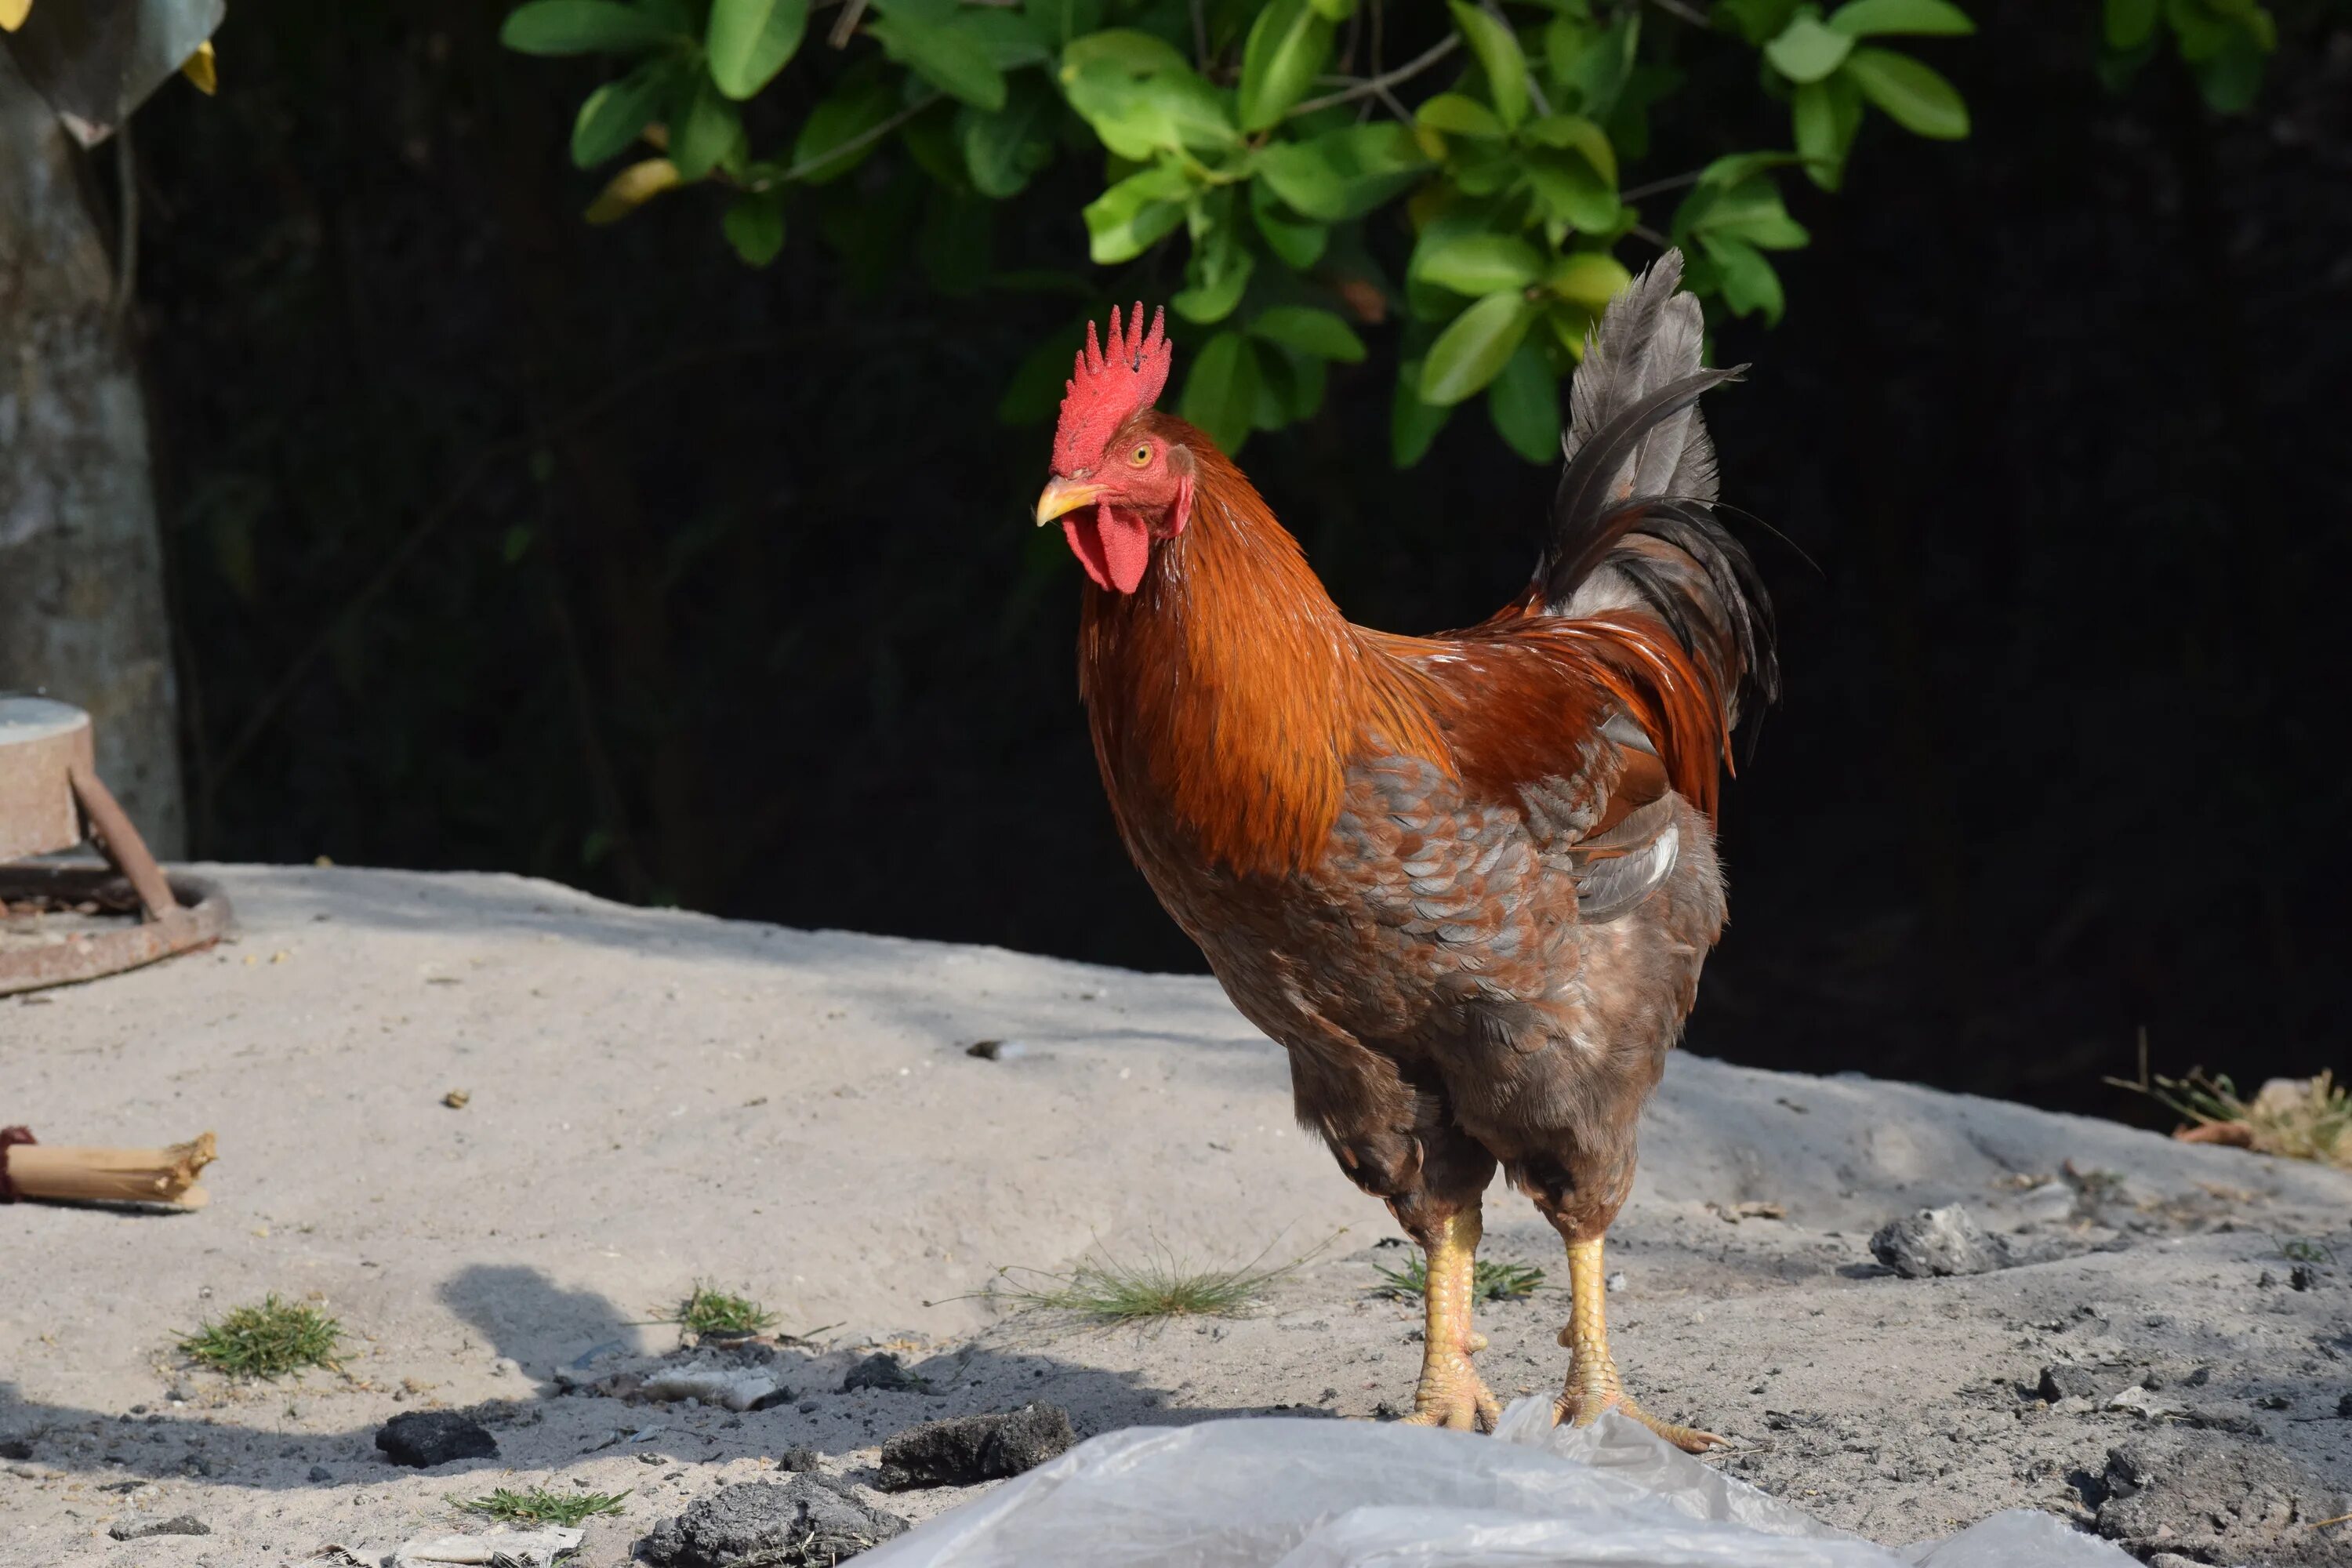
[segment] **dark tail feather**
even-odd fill
[[[1712,371],[1700,365],[1703,323],[1696,299],[1679,292],[1680,257],[1670,250],[1610,307],[1588,347],[1571,390],[1572,426],[1562,440],[1566,461],[1534,587],[1548,614],[1580,618],[1613,610],[1644,610],[1664,625],[1690,654],[1706,662],[1727,700],[1726,721],[1779,696],[1779,676],[1770,600],[1750,555],[1717,517],[1714,454],[1696,404],[1706,390],[1738,379],[1746,367]]]

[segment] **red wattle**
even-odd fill
[[[1136,592],[1150,557],[1149,527],[1139,516],[1114,510],[1108,501],[1099,502],[1093,517],[1085,519],[1074,513],[1063,518],[1066,540],[1084,570],[1098,586],[1129,594]]]

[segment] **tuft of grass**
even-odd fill
[[[1544,1284],[1544,1270],[1531,1265],[1497,1263],[1480,1258],[1474,1266],[1474,1300],[1498,1301],[1526,1299]],[[1386,1282],[1372,1293],[1398,1300],[1420,1300],[1425,1296],[1427,1281],[1425,1259],[1415,1256],[1401,1269],[1377,1264],[1373,1266]]]
[[[305,1303],[286,1303],[273,1292],[259,1305],[236,1309],[215,1322],[207,1322],[180,1340],[178,1349],[197,1363],[236,1377],[276,1378],[310,1366],[339,1370],[335,1357],[343,1333],[338,1321]]]
[[[2281,1256],[2294,1261],[2313,1264],[2324,1262],[2332,1264],[2336,1261],[2333,1251],[2322,1244],[2309,1238],[2291,1237],[2280,1245]]]
[[[541,1487],[525,1492],[501,1488],[481,1498],[465,1499],[452,1496],[447,1500],[457,1508],[510,1523],[543,1523],[571,1528],[597,1514],[619,1514],[628,1490],[613,1494],[578,1491],[562,1492]]]
[[[1165,1251],[1132,1264],[1101,1257],[1083,1260],[1067,1274],[1037,1274],[1041,1285],[1006,1289],[1002,1294],[1021,1306],[1072,1314],[1107,1325],[1187,1316],[1234,1316],[1251,1307],[1277,1281],[1296,1269],[1306,1258],[1273,1268],[1259,1267],[1265,1254],[1238,1268],[1196,1269]],[[1007,1279],[1017,1270],[1004,1269],[999,1277]]]
[[[2335,1084],[2328,1070],[2307,1079],[2272,1079],[2250,1099],[2240,1092],[2230,1077],[2196,1068],[2180,1079],[2145,1073],[2139,1081],[2108,1079],[2109,1083],[2149,1095],[2188,1122],[2174,1134],[2184,1141],[2220,1143],[2274,1156],[2305,1160],[2352,1171],[2352,1091]]]
[[[653,1321],[677,1324],[683,1332],[698,1339],[716,1337],[738,1337],[755,1334],[773,1326],[780,1319],[756,1300],[713,1289],[698,1280],[688,1297],[666,1312],[657,1313]]]

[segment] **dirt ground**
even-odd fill
[[[1079,1433],[1284,1409],[1365,1419],[1408,1402],[1418,1357],[1418,1309],[1374,1295],[1378,1265],[1402,1262],[1392,1226],[1290,1121],[1285,1061],[1203,979],[1133,974],[1004,952],[637,910],[511,877],[217,867],[242,918],[235,944],[93,985],[0,1003],[0,1121],[26,1121],[46,1142],[131,1144],[219,1134],[208,1209],[173,1216],[0,1206],[0,1565],[303,1563],[335,1542],[373,1563],[404,1539],[470,1528],[447,1499],[540,1483],[628,1492],[623,1516],[592,1521],[579,1563],[609,1568],[659,1519],[808,1445],[832,1475],[870,1483],[880,1441],[918,1420],[1047,1400],[1067,1408]],[[1742,1439],[1718,1464],[1828,1521],[1894,1544],[1941,1534],[2004,1507],[2044,1508],[2175,1563],[2352,1563],[2336,1515],[2352,1511],[2352,1182],[2328,1172],[1854,1075],[1801,1079],[1678,1055],[1644,1126],[1641,1183],[1613,1236],[1612,1330],[1626,1379],[1650,1408]],[[648,1318],[700,1279],[760,1298],[814,1344],[788,1353],[792,1399],[761,1411],[628,1402],[582,1388],[677,1342]],[[1004,1268],[1062,1271],[1087,1254],[1220,1264],[1304,1258],[1248,1317],[1105,1331],[1018,1310],[991,1290]],[[343,1372],[243,1387],[188,1366],[173,1346],[199,1321],[270,1292],[322,1301],[353,1336]],[[2018,1261],[1975,1277],[1905,1279],[1874,1262],[1866,1238],[1887,1219],[1959,1202]],[[1563,1298],[1550,1289],[1483,1310],[1487,1379],[1506,1399],[1557,1382]],[[495,1433],[499,1456],[415,1472],[383,1463],[373,1436],[394,1414],[466,1407]],[[1487,1256],[1559,1270],[1549,1230],[1504,1188],[1489,1194]],[[838,1392],[846,1367],[878,1345],[898,1350],[928,1390]],[[211,1533],[115,1542],[110,1526],[184,1513]],[[972,1493],[862,1494],[917,1520]],[[982,1038],[1020,1043],[1000,1060],[966,1054]]]

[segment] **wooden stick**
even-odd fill
[[[118,1149],[19,1143],[5,1150],[7,1177],[19,1198],[29,1200],[156,1204],[194,1210],[208,1203],[208,1194],[195,1183],[198,1173],[215,1158],[215,1134],[207,1131],[194,1141],[162,1149]]]

